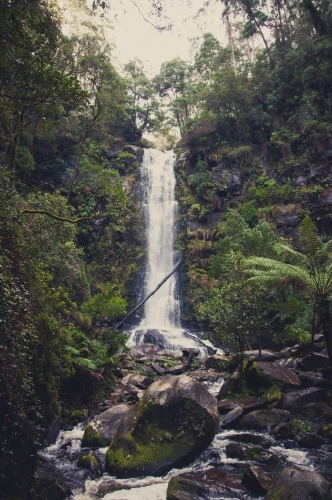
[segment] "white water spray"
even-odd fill
[[[146,278],[144,286],[144,296],[151,292],[172,269],[175,263],[174,252],[174,222],[177,206],[174,195],[175,185],[174,165],[175,157],[173,151],[164,152],[153,149],[145,149],[144,154],[144,159],[141,166],[141,171],[143,191],[143,205],[146,228],[148,257]],[[172,329],[180,327],[180,319],[179,302],[176,296],[176,278],[174,273],[153,297],[146,302],[144,308],[144,315],[140,327],[147,328]]]

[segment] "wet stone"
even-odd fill
[[[219,428],[223,429],[230,428],[234,427],[237,422],[239,421],[243,414],[243,409],[241,406],[237,406],[224,416],[219,425]]]
[[[256,466],[252,465],[243,473],[242,482],[252,491],[259,494],[265,494],[271,484],[271,480],[265,475],[261,469]]]

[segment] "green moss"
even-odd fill
[[[70,417],[69,418],[73,420],[74,419],[81,421],[88,417],[88,411],[85,409],[80,409],[78,410],[74,410],[70,413]]]
[[[321,428],[321,431],[324,437],[332,438],[332,424],[327,424]]]
[[[265,392],[263,397],[267,404],[267,408],[270,409],[275,407],[281,401],[282,397],[282,393],[281,389],[277,385],[273,385],[272,387]]]
[[[188,498],[192,498],[192,495],[196,495],[200,498],[205,498],[206,490],[204,487],[197,482],[190,479],[185,478],[181,477],[174,477],[170,481],[168,486],[166,500],[173,500],[178,497],[177,494],[181,492],[188,496]]]
[[[300,434],[309,432],[313,430],[313,427],[311,423],[307,421],[303,420],[293,420],[291,424],[293,432],[296,434]]]
[[[252,447],[248,450],[247,455],[247,459],[251,461],[260,461],[261,457],[262,451],[260,448],[256,447]]]
[[[109,441],[105,440],[100,429],[98,429],[98,430],[94,428],[92,423],[90,422],[87,426],[85,430],[82,442],[82,446],[85,447],[103,447],[108,445]]]

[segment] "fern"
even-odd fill
[[[309,257],[313,257],[318,254],[322,253],[323,245],[320,238],[319,238],[317,229],[312,221],[309,216],[305,216],[301,224],[299,229],[300,241],[301,248],[305,254]]]

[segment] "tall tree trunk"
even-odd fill
[[[331,368],[332,370],[332,321],[331,314],[330,303],[328,299],[322,299],[317,305],[317,312],[321,325],[326,344],[328,354]]]
[[[236,65],[235,55],[234,42],[232,34],[232,28],[229,17],[229,13],[227,12],[226,11],[225,18],[226,26],[228,39],[228,43],[231,50],[231,60],[233,68],[235,69]]]

